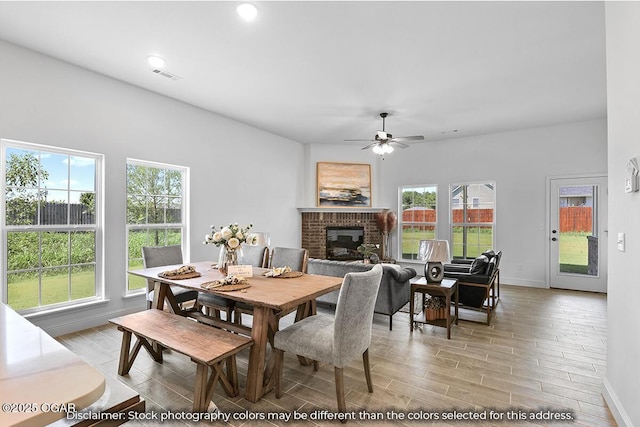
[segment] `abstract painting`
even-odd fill
[[[322,207],[371,207],[371,166],[368,164],[321,162],[317,162],[317,206]]]

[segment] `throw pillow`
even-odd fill
[[[478,256],[480,257],[475,258],[471,265],[469,272],[472,274],[485,274],[489,261],[488,257],[484,255]]]
[[[490,261],[495,255],[495,254],[494,250],[486,250],[480,254],[486,256]]]

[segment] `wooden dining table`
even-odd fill
[[[265,277],[264,273],[269,269],[253,268],[253,276],[246,278],[250,287],[232,292],[224,292],[203,288],[203,284],[224,278],[223,274],[213,267],[211,262],[188,263],[194,267],[201,276],[178,280],[160,277],[159,273],[177,268],[182,265],[173,265],[128,271],[131,274],[153,280],[155,285],[153,308],[163,310],[166,304],[175,314],[194,317],[200,321],[231,330],[248,333],[255,342],[250,350],[247,372],[246,391],[246,399],[254,403],[274,387],[274,357],[269,357],[268,344],[272,344],[273,336],[278,329],[279,317],[296,310],[296,321],[315,313],[315,298],[338,289],[342,283],[342,278],[338,277],[304,274],[299,277],[287,278]],[[170,285],[213,294],[253,306],[253,322],[251,328],[239,328],[231,323],[229,318],[226,322],[206,317],[202,313],[181,309],[172,292]],[[309,362],[299,358],[302,364]]]

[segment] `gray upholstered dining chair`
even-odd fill
[[[293,248],[277,247],[272,250],[271,260],[270,264],[271,268],[289,266],[292,271],[297,271],[305,273],[307,272],[308,255],[308,250],[303,248]]]
[[[265,268],[268,266],[269,258],[269,249],[267,246],[263,246],[243,245],[242,250],[243,255],[241,264],[246,265],[251,265],[255,267]]]
[[[183,259],[182,250],[180,245],[170,245],[168,246],[150,246],[142,247],[142,256],[144,268],[160,267],[161,266],[183,264]],[[175,297],[177,302],[181,305],[187,301],[196,300],[199,292],[176,286],[171,286],[171,290]],[[147,309],[151,308],[154,297],[155,282],[152,280],[147,280],[146,293]]]
[[[308,254],[308,250],[303,248],[289,248],[277,247],[272,250],[271,261],[271,267],[280,267],[289,266],[292,271],[299,271],[305,273],[307,272]],[[237,302],[234,313],[234,323],[241,325],[242,323],[242,314],[252,314],[253,308],[247,304]],[[267,260],[269,258],[267,254]]]
[[[314,360],[314,370],[318,370],[318,362],[331,363],[334,367],[335,382],[338,408],[339,412],[346,412],[346,407],[343,376],[343,369],[358,357],[363,358],[365,376],[369,393],[373,392],[370,370],[368,351],[371,341],[371,330],[375,303],[383,272],[382,266],[378,263],[371,270],[358,273],[346,273],[340,290],[336,307],[335,316],[315,315],[307,317],[282,330],[276,332],[274,337],[276,388],[276,397],[280,399],[283,370],[283,356],[285,351]]]

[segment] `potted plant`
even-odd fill
[[[379,245],[370,243],[365,243],[358,246],[357,249],[358,252],[363,255],[363,259],[366,264],[372,260],[375,264],[379,259],[377,252]]]

